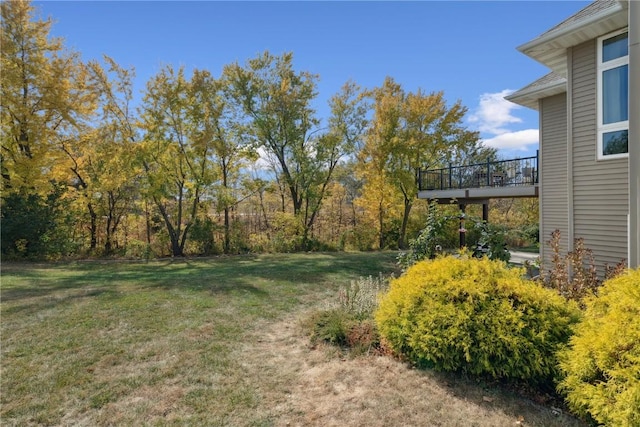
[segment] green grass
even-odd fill
[[[237,356],[239,347],[259,339],[261,324],[334,297],[339,287],[358,277],[393,271],[396,253],[334,253],[227,257],[197,260],[158,261],[146,263],[92,261],[67,264],[6,264],[2,265],[1,302],[2,362],[0,419],[3,425],[118,424],[270,425],[272,421],[253,414],[263,397],[243,374],[244,367]]]

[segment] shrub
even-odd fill
[[[419,261],[426,259],[432,259],[440,253],[444,239],[443,235],[446,223],[449,217],[439,215],[437,201],[434,200],[429,203],[426,225],[415,240],[411,240],[409,244],[411,251],[406,253],[399,253],[398,262],[403,268],[407,268]]]
[[[311,342],[324,342],[350,349],[351,355],[357,355],[364,354],[373,349],[378,348],[380,341],[379,336],[375,322],[370,318],[358,318],[354,315],[342,309],[330,309],[313,313],[307,322],[311,330]]]
[[[151,245],[139,240],[132,239],[127,242],[125,254],[126,258],[141,259],[149,259],[153,257],[153,252],[151,248]]]
[[[355,320],[354,316],[340,309],[331,309],[314,313],[311,317],[309,321],[311,328],[311,338],[313,342],[320,341],[327,342],[332,344],[343,345],[347,345],[347,336],[352,325]]]
[[[380,340],[378,331],[375,322],[369,318],[352,323],[347,332],[346,337],[347,344],[353,355],[363,354],[367,353],[373,349],[378,348],[380,344]]]
[[[571,325],[577,321],[580,313],[576,305],[565,300],[552,291],[522,278],[523,269],[508,269],[504,263],[483,258],[460,259],[450,256],[415,264],[401,277],[391,282],[389,293],[383,296],[375,316],[380,334],[393,350],[404,355],[417,364],[448,371],[462,371],[466,373],[491,376],[495,378],[520,379],[543,383],[552,379],[557,372],[555,351],[569,339]]]
[[[584,318],[575,328],[575,335],[571,338],[569,347],[559,353],[560,369],[566,376],[560,383],[558,389],[566,395],[570,409],[583,416],[590,416],[601,424],[615,426],[640,426],[640,268],[604,282],[597,297],[593,296],[586,299],[586,308]]]
[[[507,262],[510,260],[511,254],[507,248],[506,239],[506,227],[499,225],[491,224],[485,221],[480,221],[475,224],[474,228],[477,228],[479,232],[479,236],[476,248],[474,252],[474,256],[479,257],[486,256],[492,260],[499,260]]]
[[[199,255],[203,255],[207,256],[216,253],[216,247],[214,237],[214,233],[216,229],[216,226],[212,219],[207,216],[203,218],[196,218],[189,231],[189,240],[192,251]]]
[[[547,272],[541,270],[541,279],[547,287],[554,289],[565,298],[577,301],[583,309],[585,298],[596,294],[602,282],[598,276],[592,251],[584,246],[584,239],[578,237],[574,241],[574,249],[563,256],[560,252],[560,242],[561,234],[559,230],[555,230],[551,235],[551,239],[546,242],[552,253],[551,266]],[[621,260],[616,266],[605,265],[605,279],[612,278],[622,273],[626,266],[625,260]]]
[[[21,259],[54,259],[72,254],[77,248],[71,236],[72,223],[68,203],[63,197],[63,187],[59,186],[45,196],[25,192],[4,194],[1,201],[2,207],[0,214],[1,219],[0,236],[0,247],[2,255],[6,258]]]
[[[379,346],[380,341],[376,325],[373,319],[373,313],[376,308],[379,294],[388,288],[389,279],[381,274],[375,278],[371,276],[352,281],[349,286],[341,288],[338,295],[337,304],[331,304],[326,310],[315,312],[309,320],[312,341],[322,341],[342,346],[348,347],[352,354],[363,354]]]

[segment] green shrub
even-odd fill
[[[444,243],[444,233],[446,222],[451,218],[440,215],[437,201],[434,200],[429,203],[426,225],[416,239],[410,241],[409,245],[411,250],[410,252],[403,252],[399,254],[398,263],[405,269],[424,259],[432,259],[439,254]]]
[[[57,186],[46,196],[24,192],[3,194],[1,202],[2,206],[0,214],[1,219],[0,236],[0,247],[3,257],[11,259],[55,259],[73,254],[78,248],[72,238],[72,219],[69,213],[68,201],[63,198],[63,186]]]
[[[141,259],[147,259],[153,258],[153,253],[150,245],[145,242],[136,239],[132,239],[127,242],[125,254],[126,258]]]
[[[519,379],[542,383],[551,381],[557,372],[555,353],[569,338],[571,325],[578,320],[580,313],[575,303],[568,302],[552,291],[522,278],[523,269],[508,269],[503,262],[484,259],[460,259],[450,256],[415,264],[401,277],[392,281],[389,292],[382,297],[375,316],[380,334],[393,351],[403,354],[415,363],[440,370],[458,371],[497,378]]]
[[[320,311],[313,313],[307,321],[308,327],[311,332],[311,342],[324,342],[350,349],[349,350],[352,355],[358,355],[367,353],[371,350],[379,347],[380,340],[377,328],[375,322],[370,318],[359,318],[352,313],[348,312],[343,309],[338,308]]]
[[[339,309],[332,309],[317,312],[312,315],[309,321],[311,329],[311,339],[315,342],[320,341],[343,346],[347,344],[347,338],[349,330],[355,321],[355,317],[343,310]]]
[[[559,353],[560,369],[566,376],[559,384],[559,390],[565,393],[570,409],[583,416],[590,416],[601,424],[613,426],[640,426],[640,269],[635,269],[605,282],[599,290],[599,296],[587,298],[584,318],[575,328],[575,335],[571,338],[569,347]]]
[[[486,256],[492,260],[499,260],[507,262],[510,260],[511,254],[507,248],[506,239],[506,227],[500,225],[492,224],[485,221],[480,221],[475,223],[474,228],[479,231],[479,237],[477,241],[476,248],[474,252],[474,256],[479,257]]]

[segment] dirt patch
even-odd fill
[[[334,347],[322,345],[313,346],[300,325],[303,314],[261,326],[258,340],[246,344],[239,354],[248,378],[254,378],[260,400],[257,410],[261,418],[276,426],[516,426],[584,426],[580,422],[553,409],[498,391],[486,389],[472,382],[446,375],[417,369],[390,357],[369,355],[352,358]]]

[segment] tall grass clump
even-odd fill
[[[381,299],[375,318],[381,336],[392,350],[405,356],[416,364],[446,371],[455,371],[498,378],[525,380],[536,383],[550,384],[557,373],[555,352],[569,340],[571,325],[578,321],[580,313],[575,303],[567,301],[551,290],[522,278],[522,269],[509,269],[503,262],[474,258],[462,259],[449,256],[420,262],[409,268],[403,276],[391,282],[389,291]]]
[[[623,427],[640,426],[640,269],[629,271],[605,282],[597,295],[586,299],[586,308],[584,318],[575,328],[575,335],[571,338],[569,347],[559,353],[560,369],[565,376],[558,386],[559,390],[565,394],[570,408],[579,415],[591,418],[601,425]]]
[[[313,313],[309,321],[311,328],[311,336],[313,341],[322,341],[342,346],[350,349],[353,354],[363,354],[379,346],[379,335],[373,317],[373,313],[377,307],[379,295],[388,289],[389,279],[381,274],[376,277],[371,276],[361,277],[357,280],[351,281],[349,286],[341,287],[339,291],[337,300],[330,303],[327,308]]]

